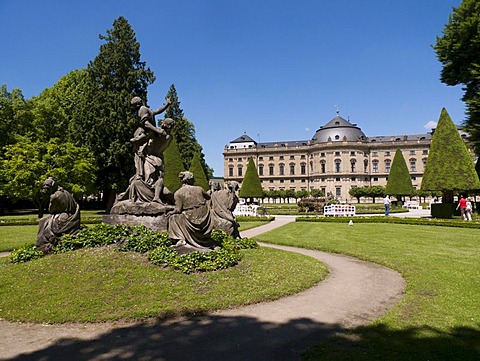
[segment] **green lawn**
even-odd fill
[[[307,355],[307,360],[461,360],[480,359],[480,252],[479,231],[474,229],[388,224],[356,224],[350,228],[346,223],[305,223],[297,222],[259,236],[256,240],[345,254],[387,266],[400,272],[407,281],[406,295],[401,303],[371,325],[359,328],[313,348]]]
[[[0,252],[12,251],[13,249],[17,249],[27,244],[35,244],[38,227],[37,225],[28,225],[24,226],[0,226]]]
[[[53,255],[21,264],[10,264],[6,258],[0,259],[0,318],[15,321],[58,323],[67,322],[99,322],[108,320],[159,318],[198,313],[276,299],[308,288],[323,279],[328,272],[325,266],[312,258],[293,253],[266,248],[242,251],[245,257],[236,267],[208,273],[187,274],[155,266],[147,261],[145,255],[131,252],[119,252],[111,247],[99,247]]]

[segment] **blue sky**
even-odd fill
[[[86,0],[73,2],[61,0],[0,0],[0,28],[2,35],[2,55],[0,59],[0,84],[7,84],[8,90],[21,89],[26,98],[38,95],[72,70],[83,68],[98,54],[101,42],[97,35],[105,34],[117,17],[123,16],[128,20],[136,34],[143,60],[155,73],[157,81],[149,87],[149,104],[153,107],[160,107],[171,84],[175,84],[184,114],[195,125],[197,139],[203,146],[207,162],[219,177],[223,175],[223,150],[225,145],[245,132],[258,141],[306,140],[311,138],[316,130],[334,117],[337,107],[341,116],[359,125],[367,136],[415,134],[426,132],[425,124],[438,120],[442,107],[446,108],[455,122],[461,124],[465,117],[461,87],[448,87],[439,81],[441,67],[431,46],[441,34],[453,7],[457,7],[462,0],[284,0],[242,1],[220,0],[162,1]]]

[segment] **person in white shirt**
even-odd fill
[[[390,207],[391,201],[389,195],[386,195],[384,199],[383,198],[383,203],[385,207],[385,216],[389,216]]]

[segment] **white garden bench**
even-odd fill
[[[259,214],[258,213],[257,211],[259,206],[257,205],[252,205],[238,204],[233,212],[234,217],[235,216],[250,216],[255,217]]]
[[[340,205],[334,204],[332,205],[328,205],[324,206],[324,213],[323,211],[324,216],[335,216],[333,217],[342,216],[355,216],[355,206],[349,205]]]
[[[421,205],[420,205],[418,201],[406,201],[402,206],[402,208],[413,209],[423,209]]]

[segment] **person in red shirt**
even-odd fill
[[[462,195],[460,199],[459,200],[458,204],[456,208],[457,210],[460,209],[461,216],[462,220],[465,220],[465,210],[467,205],[467,201],[463,195]]]

